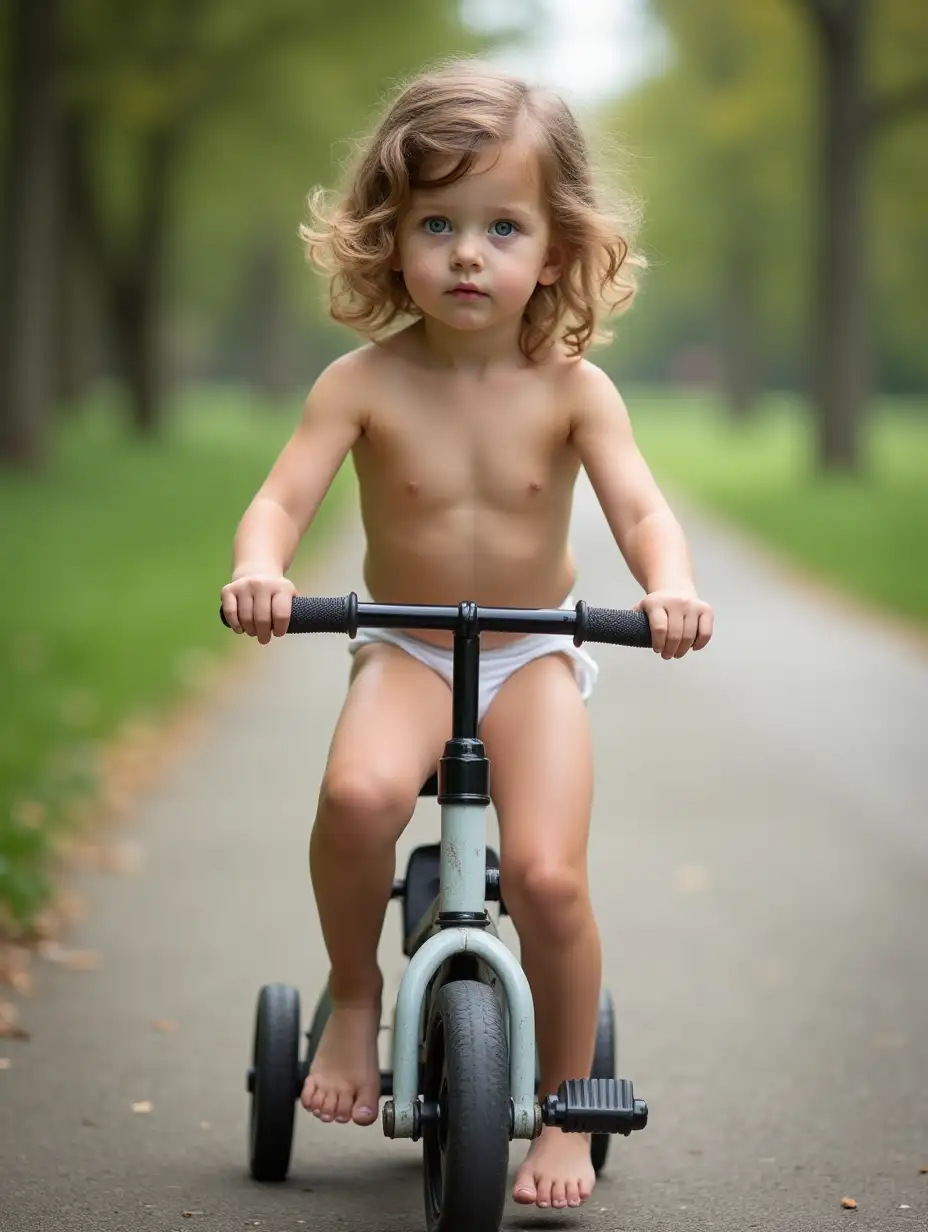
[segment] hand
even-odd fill
[[[252,573],[236,578],[221,589],[222,610],[231,628],[237,633],[244,633],[257,638],[261,645],[269,644],[272,635],[279,637],[287,633],[291,613],[292,599],[297,589],[286,577],[273,573]]]
[[[713,633],[713,613],[710,606],[699,599],[693,591],[660,590],[647,594],[632,610],[645,612],[648,616],[652,635],[652,648],[666,660],[683,657],[691,648],[698,651],[705,647]]]

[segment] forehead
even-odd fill
[[[474,164],[465,175],[449,184],[432,188],[426,185],[415,188],[413,195],[417,201],[437,204],[443,201],[474,203],[520,204],[525,208],[540,208],[542,203],[542,170],[537,148],[525,141],[513,141],[497,146],[491,146],[480,152]],[[424,171],[427,178],[439,178],[453,170],[458,161],[456,156],[437,156],[426,164]]]

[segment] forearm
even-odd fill
[[[619,547],[634,577],[647,593],[663,590],[695,590],[690,554],[682,528],[670,509],[665,506],[644,516],[628,530],[619,542]]]
[[[233,546],[233,580],[246,574],[258,572],[285,573],[294,558],[300,539],[299,529],[285,509],[276,500],[258,496],[246,511],[237,529]]]

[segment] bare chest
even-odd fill
[[[569,417],[553,395],[535,387],[525,391],[496,391],[444,398],[412,397],[404,401],[388,396],[371,412],[364,434],[355,449],[355,463],[362,486],[374,489],[380,497],[434,509],[471,504],[514,510],[553,498],[576,473],[576,463],[569,439]]]

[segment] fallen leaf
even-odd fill
[[[920,1174],[928,1174],[928,1166],[922,1166],[919,1170]]]
[[[153,1024],[154,1030],[160,1033],[169,1033],[174,1031],[177,1025],[175,1021],[168,1019],[159,1019]]]
[[[710,881],[709,870],[703,865],[686,865],[674,870],[674,881],[677,891],[683,893],[695,893],[704,891],[709,887]]]
[[[4,1057],[0,1057],[0,1070],[9,1070],[12,1066],[12,1062],[10,1058]]]
[[[843,1197],[841,1200],[841,1205],[846,1209],[857,1209],[857,1203],[855,1199],[847,1197]]]
[[[27,996],[32,993],[32,977],[29,969],[30,955],[26,947],[11,944],[0,946],[0,983],[10,984],[18,993]]]
[[[12,1003],[6,1002],[0,1002],[0,1037],[26,1040],[30,1038],[29,1032],[19,1025],[19,1016],[18,1011]]]
[[[134,1102],[131,1106],[133,1112],[143,1114],[150,1113],[153,1109],[153,1103],[149,1100]]]
[[[182,1212],[182,1218],[191,1218],[197,1216],[201,1216],[205,1213],[200,1210],[186,1210]]]
[[[38,948],[39,954],[48,962],[59,965],[71,970],[89,971],[99,968],[101,962],[99,954],[92,950],[67,949],[54,941],[45,941]]]

